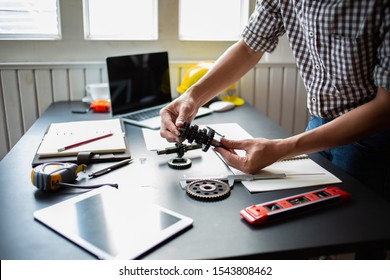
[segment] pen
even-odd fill
[[[122,167],[133,161],[133,159],[125,159],[113,165],[100,170],[89,174],[88,176],[91,178],[97,177],[108,173],[115,169]]]
[[[224,137],[226,136],[219,133],[213,129],[209,126],[207,126],[205,127],[211,130],[214,130],[215,134],[219,135],[220,137]]]
[[[104,138],[109,137],[113,135],[113,133],[107,133],[109,134],[102,135],[98,137],[93,138],[83,141],[69,145],[62,148],[60,148],[56,151],[60,152],[71,149],[72,148],[76,147],[93,142]]]

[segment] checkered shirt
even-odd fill
[[[249,47],[256,51],[272,52],[277,46],[279,37],[286,33],[300,73],[308,93],[307,102],[310,113],[323,118],[335,118],[373,99],[377,91],[378,86],[390,91],[390,0],[337,0],[257,0],[255,10],[251,16],[242,34],[243,39]]]

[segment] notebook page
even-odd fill
[[[40,157],[47,157],[60,156],[77,155],[79,152],[84,151],[100,153],[119,152],[124,152],[126,149],[126,145],[121,123],[119,119],[109,119],[111,120],[88,121],[67,122],[61,123],[52,123],[43,138],[37,153]],[[109,133],[113,133],[113,135],[63,151],[59,152],[58,149],[77,143],[108,134]]]

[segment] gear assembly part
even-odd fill
[[[179,128],[180,136],[183,140],[188,140],[189,144],[195,141],[195,143],[202,145],[202,151],[206,152],[211,147],[209,146],[220,147],[224,147],[220,142],[214,139],[215,134],[215,130],[214,130],[210,128],[208,130],[204,128],[205,129],[201,129],[196,125],[192,125],[188,122],[185,122],[183,126]]]
[[[192,166],[192,162],[190,159],[186,158],[178,157],[179,158],[174,158],[168,161],[168,166],[174,169],[186,169]]]
[[[229,185],[221,181],[212,179],[206,179],[202,180],[198,180],[192,182],[187,185],[186,190],[187,195],[196,200],[208,202],[217,201],[222,200],[226,198],[230,195],[230,189]]]
[[[157,150],[157,154],[159,155],[177,153],[177,157],[172,159],[168,161],[168,166],[174,169],[186,169],[190,167],[191,167],[192,163],[191,159],[183,158],[184,153],[190,150],[199,149],[201,148],[201,145],[197,144],[187,145],[181,143],[177,143],[176,142],[175,147],[170,147],[165,149],[159,150]]]
[[[165,149],[157,150],[157,154],[159,155],[168,154],[177,153],[178,157],[182,157],[184,154],[186,152],[190,150],[199,149],[201,148],[201,145],[196,144],[190,145],[186,145],[181,143],[177,143],[176,142],[175,147],[170,147]]]

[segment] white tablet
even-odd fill
[[[157,205],[136,205],[132,203],[116,189],[109,187],[101,187],[46,208],[34,212],[34,218],[45,225],[93,254],[100,259],[134,259],[155,247],[163,241],[192,225],[192,219]]]

